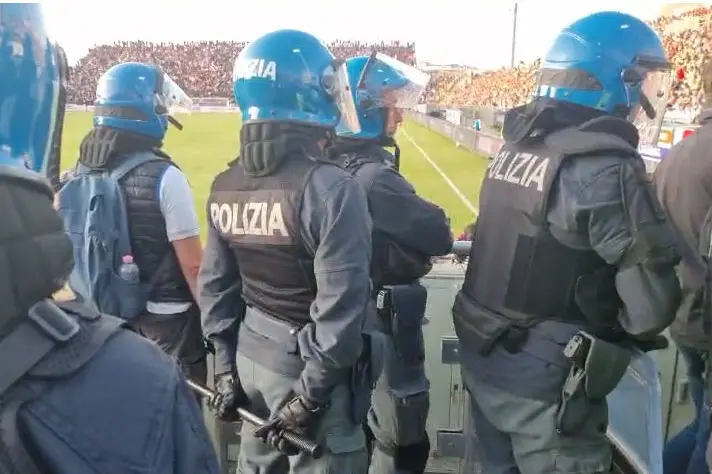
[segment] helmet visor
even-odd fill
[[[371,55],[363,70],[357,86],[357,91],[359,99],[359,106],[364,110],[389,107],[405,109],[412,109],[417,105],[419,97],[424,93],[430,79],[428,74],[389,56],[380,53],[376,53]]]
[[[59,74],[59,78],[56,97],[57,103],[53,126],[50,126],[48,132],[51,133],[51,140],[48,141],[48,147],[45,153],[44,166],[44,173],[50,181],[56,191],[59,187],[59,175],[61,164],[61,141],[63,130],[66,109],[67,89],[67,83],[69,79],[69,71],[68,62],[64,50],[56,43],[53,48]]]
[[[360,126],[357,111],[354,102],[351,90],[348,73],[345,62],[336,61],[324,72],[323,79],[324,88],[331,97],[340,112],[340,126],[353,133],[360,133]]]
[[[169,115],[175,115],[176,113],[191,114],[193,106],[193,101],[172,79],[167,73],[159,72],[162,76],[162,80],[159,81],[156,93],[156,97],[159,105],[163,107]]]
[[[670,92],[673,82],[673,75],[669,69],[658,69],[642,72],[643,80],[640,86],[640,98],[637,104],[631,109],[631,120],[639,131],[641,146],[657,146],[658,139],[669,100]]]

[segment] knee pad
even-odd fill
[[[427,434],[422,442],[413,445],[403,446],[384,447],[377,443],[377,448],[393,458],[395,468],[400,471],[405,471],[414,474],[423,474],[426,468],[430,450],[430,443]]]

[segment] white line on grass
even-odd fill
[[[472,202],[466,197],[454,183],[435,162],[415,141],[407,132],[404,127],[401,130],[403,134],[429,163],[440,175],[467,208],[477,217],[479,213],[478,208],[474,206]]]

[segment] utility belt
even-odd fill
[[[239,353],[253,360],[257,361],[268,369],[285,377],[298,378],[303,370],[305,364],[301,357],[298,341],[298,335],[307,325],[289,322],[272,317],[252,308],[248,308],[242,321],[238,335],[237,349]]]
[[[485,297],[483,301],[490,301],[485,305],[481,304],[481,299],[468,292],[466,286],[458,293],[453,306],[453,312],[455,328],[459,337],[468,340],[480,354],[487,356],[497,344],[502,343],[507,350],[514,353],[518,352],[527,340],[529,328],[545,320],[557,321],[579,325],[586,328],[599,328],[605,333],[607,328],[616,326],[618,322],[618,313],[623,304],[615,286],[616,267],[605,265],[597,269],[580,275],[567,283],[559,282],[555,288],[543,295],[538,293],[525,293],[515,302],[506,297],[501,301],[492,301]],[[606,334],[600,334],[596,334],[606,339]],[[518,285],[523,287],[521,280]]]
[[[300,348],[298,335],[312,323],[298,324],[278,319],[253,309],[248,309],[240,327],[237,349],[239,353],[258,362],[269,370],[289,378],[299,379],[305,363],[302,357],[304,351]],[[345,369],[330,369],[338,372],[335,383],[348,385],[352,395],[352,422],[360,424],[364,419],[369,408],[371,391],[380,375],[382,364],[382,341],[374,334],[362,333],[363,349],[360,357],[352,367]]]
[[[501,308],[501,311],[484,306],[463,291],[458,292],[452,309],[455,329],[459,338],[467,342],[469,346],[483,356],[488,356],[496,346],[500,345],[509,352],[513,354],[520,352],[528,339],[530,328],[544,321],[556,321],[588,328],[589,332],[605,340],[618,341],[622,332],[619,328],[617,318],[619,306],[614,302],[608,305],[605,298],[596,299],[592,291],[584,291],[577,289],[575,299],[560,308],[559,313],[545,318],[532,317],[529,313]],[[590,288],[595,286],[586,284],[580,286]],[[579,281],[586,281],[585,277],[579,277]]]

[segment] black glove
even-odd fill
[[[232,373],[227,373],[216,376],[216,385],[215,396],[210,399],[208,403],[209,407],[213,410],[218,418],[224,421],[233,422],[238,420],[238,416],[235,410],[239,407],[248,405],[249,401],[237,377]]]
[[[283,438],[285,430],[298,434],[309,437],[315,432],[318,424],[326,410],[327,406],[309,400],[302,396],[294,396],[275,413],[270,418],[265,424],[254,432],[254,436],[271,445],[278,450],[289,456],[298,454],[299,450]]]

